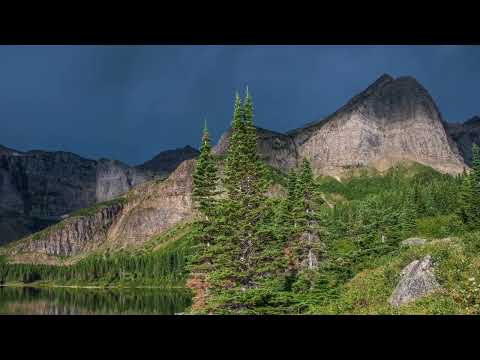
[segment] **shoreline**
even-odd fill
[[[32,284],[13,283],[9,284],[0,284],[0,287],[14,287],[37,288],[64,288],[87,289],[152,289],[175,290],[188,290],[188,288],[177,286],[167,286],[169,287],[161,286],[112,286],[90,285],[73,285],[41,284]]]

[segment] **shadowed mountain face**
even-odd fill
[[[0,146],[0,244],[20,238],[58,221],[67,214],[73,211],[90,206],[95,203],[109,200],[127,192],[133,187],[157,176],[164,176],[171,172],[185,159],[196,155],[196,150],[189,147],[162,153],[147,163],[148,166],[132,167],[118,161],[105,159],[97,160],[89,160],[68,152],[57,152],[37,151],[21,152]]]

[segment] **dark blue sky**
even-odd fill
[[[470,46],[260,46],[0,46],[0,144],[20,150],[38,149],[71,151],[88,158],[108,157],[132,164],[142,163],[162,150],[190,145],[198,147],[203,117],[207,117],[214,142],[228,128],[231,116],[234,92],[248,85],[255,103],[256,125],[278,131],[287,131],[330,114],[384,73],[394,76],[410,75],[415,77],[430,91],[445,119],[452,121],[461,121],[480,113],[480,47]]]

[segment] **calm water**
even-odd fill
[[[0,314],[61,315],[142,314],[170,315],[183,312],[191,303],[191,296],[189,292],[181,290],[139,289],[91,289],[57,288],[0,287]]]

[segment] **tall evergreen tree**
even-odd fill
[[[192,198],[197,202],[199,210],[207,217],[207,221],[214,213],[216,201],[214,196],[218,194],[217,189],[217,184],[218,180],[215,162],[211,154],[211,146],[206,121],[205,122],[202,138],[202,143],[200,149],[200,154],[198,158],[193,176],[193,187]]]
[[[295,223],[296,227],[293,249],[298,259],[299,264],[304,266],[309,270],[316,268],[321,249],[320,240],[318,236],[319,225],[317,220],[317,212],[321,201],[316,190],[313,174],[310,162],[304,159],[300,173],[297,181],[296,198],[296,205],[294,208]]]
[[[236,93],[235,98],[233,115],[231,123],[230,135],[227,153],[226,156],[223,182],[230,199],[237,199],[239,195],[239,184],[241,176],[238,170],[241,168],[243,154],[242,154],[245,132],[243,109],[240,97],[238,93]]]
[[[287,197],[283,201],[282,205],[282,209],[279,226],[281,227],[282,231],[282,235],[285,240],[289,238],[293,231],[295,221],[295,217],[294,210],[297,203],[297,172],[293,169],[291,169],[288,174],[287,189]]]
[[[261,248],[260,244],[259,225],[265,215],[265,193],[267,184],[263,167],[256,152],[256,130],[253,124],[253,103],[250,95],[247,90],[243,105],[238,94],[236,95],[229,145],[225,162],[225,172],[224,185],[227,191],[227,198],[222,204],[222,214],[225,218],[225,243],[223,248],[226,252],[222,256],[230,259],[232,273],[234,274],[235,281],[245,285],[251,282]]]

